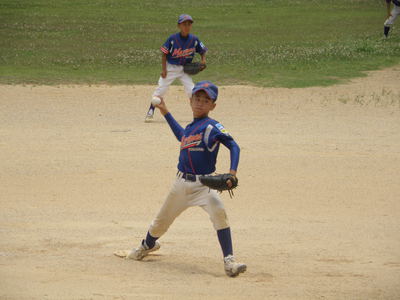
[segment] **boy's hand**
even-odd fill
[[[199,178],[200,182],[211,189],[214,189],[220,192],[225,191],[223,190],[228,190],[229,193],[232,198],[233,194],[233,193],[232,189],[236,188],[238,185],[238,179],[235,175],[228,173],[224,173],[226,174],[212,175],[201,175]]]
[[[169,112],[163,99],[164,98],[159,96],[160,100],[161,98],[161,103],[157,105],[153,105],[160,110],[160,112],[163,116],[167,114]]]
[[[233,184],[233,182],[229,179],[228,178],[227,183],[228,187],[231,188],[232,188]],[[236,177],[237,171],[233,170],[230,170],[229,173],[230,174]]]
[[[161,73],[161,77],[164,78],[166,78],[167,74],[167,70],[163,70]]]

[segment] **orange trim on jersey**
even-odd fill
[[[160,49],[163,53],[168,54],[169,54],[168,48],[167,50],[165,47],[161,47]]]
[[[188,153],[189,162],[193,172],[193,174],[196,174],[196,171],[195,171],[193,163],[191,157],[189,149],[188,150],[187,149]]]

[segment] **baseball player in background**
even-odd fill
[[[191,16],[186,14],[181,14],[178,19],[178,27],[180,32],[171,35],[161,47],[162,55],[162,71],[158,82],[158,86],[152,96],[155,97],[163,97],[172,83],[179,78],[184,87],[186,93],[189,99],[191,97],[194,84],[191,77],[183,71],[183,65],[192,62],[193,59],[196,52],[200,54],[202,65],[206,65],[206,59],[205,54],[207,50],[204,44],[200,41],[198,37],[190,33],[192,28],[193,20]],[[153,104],[150,104],[150,107],[146,115],[145,121],[148,122],[153,119],[155,108]]]
[[[235,261],[232,244],[231,232],[224,205],[217,191],[210,189],[199,181],[199,175],[208,175],[215,172],[217,155],[221,143],[230,150],[230,166],[229,173],[236,176],[239,159],[240,148],[221,123],[212,119],[208,115],[215,107],[219,88],[209,81],[202,81],[195,85],[190,102],[194,120],[185,129],[180,126],[168,110],[163,100],[156,106],[165,118],[180,144],[180,151],[177,175],[175,181],[158,214],[151,224],[146,237],[137,248],[130,251],[125,258],[130,259],[141,260],[151,252],[158,250],[160,246],[158,239],[166,232],[177,216],[189,207],[199,206],[207,212],[217,233],[218,239],[224,256],[224,268],[227,275],[233,277],[246,271],[246,265]]]
[[[388,16],[385,22],[384,23],[384,37],[387,38],[391,27],[394,23],[396,19],[400,14],[400,0],[385,0],[386,2],[387,8],[387,12]],[[393,9],[391,9],[391,2],[393,2]]]

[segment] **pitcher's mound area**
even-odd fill
[[[232,200],[226,192],[222,194],[231,225],[236,259],[248,265],[248,272],[235,279],[226,276],[217,237],[207,214],[198,208],[189,209],[179,216],[162,238],[163,249],[141,261],[117,259],[113,254],[122,257],[127,254],[114,249],[130,249],[140,243],[175,179],[179,143],[158,111],[152,123],[143,122],[155,86],[0,86],[0,299],[335,299],[400,299],[400,102],[399,67],[375,72],[346,84],[323,88],[290,89],[243,86],[221,87],[217,105],[211,116],[221,122],[242,148],[238,174],[240,184]],[[183,127],[192,121],[191,111],[182,86],[170,88],[165,100],[171,112]],[[221,145],[217,172],[226,172],[229,168],[229,152]]]

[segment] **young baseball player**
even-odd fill
[[[207,175],[215,172],[215,166],[219,147],[221,143],[230,150],[230,166],[229,173],[236,175],[239,159],[240,148],[222,125],[218,121],[211,119],[208,115],[215,107],[218,94],[218,87],[208,81],[201,81],[194,86],[190,103],[194,119],[185,129],[180,126],[168,110],[163,100],[156,106],[165,118],[180,144],[180,150],[177,177],[165,201],[158,214],[151,224],[146,237],[141,243],[139,247],[130,251],[126,257],[127,259],[141,260],[150,253],[159,249],[160,245],[157,240],[165,233],[178,215],[188,208],[194,206],[201,206],[209,215],[217,234],[224,258],[224,266],[226,274],[233,277],[246,271],[246,265],[235,261],[232,246],[231,233],[224,206],[217,192],[201,184],[199,180],[199,175]]]
[[[387,12],[388,16],[384,24],[384,37],[387,38],[391,27],[394,23],[396,19],[400,14],[400,0],[385,0],[386,2],[387,8]],[[393,2],[393,8],[391,11],[391,2]]]
[[[193,20],[191,16],[186,14],[181,14],[178,19],[178,27],[180,32],[171,35],[161,47],[162,55],[162,71],[158,82],[158,86],[152,96],[163,97],[171,84],[177,79],[179,79],[183,85],[188,98],[190,98],[194,84],[191,77],[183,71],[183,65],[192,62],[193,59],[196,52],[200,54],[201,58],[201,62],[204,66],[206,63],[206,59],[205,54],[207,50],[204,44],[200,41],[198,37],[190,33],[192,28]],[[146,115],[145,121],[149,123],[153,118],[155,108],[153,104],[150,104],[150,107]]]

